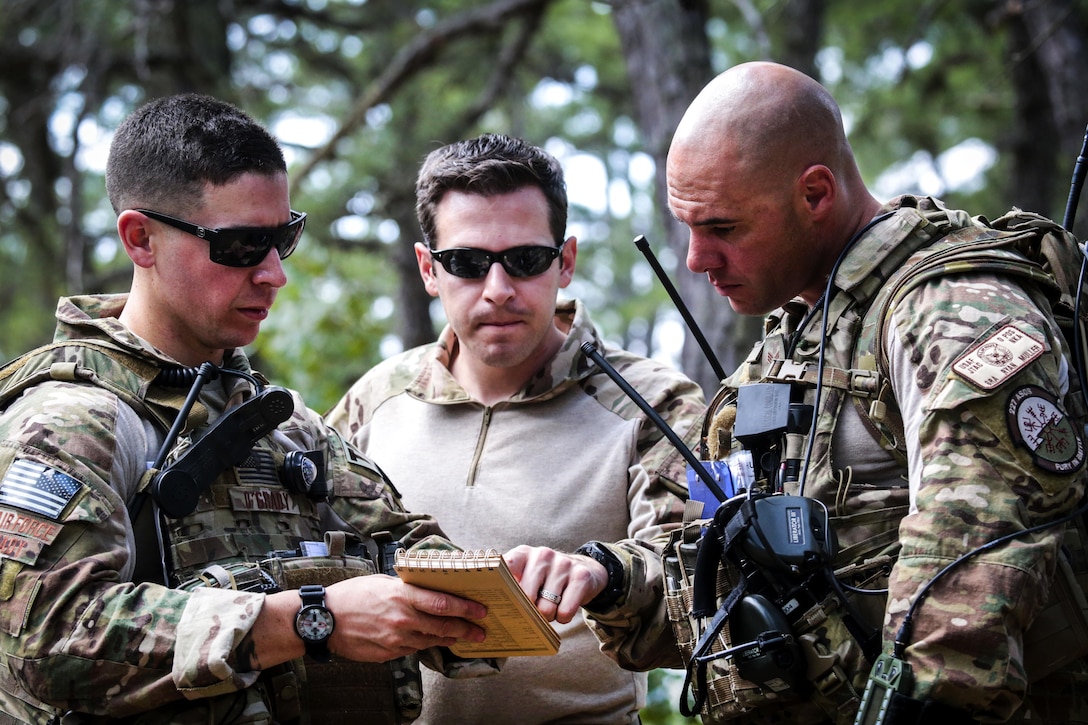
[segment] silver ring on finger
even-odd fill
[[[563,596],[542,588],[538,592],[538,596],[557,605],[561,602]]]

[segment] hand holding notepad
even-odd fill
[[[488,608],[488,615],[477,623],[487,631],[487,638],[481,643],[460,641],[449,648],[454,654],[464,657],[497,657],[551,655],[558,653],[560,638],[524,593],[501,555],[494,549],[471,551],[420,550],[408,551],[401,550],[396,553],[394,569],[403,581],[418,586],[459,596],[479,602]]]

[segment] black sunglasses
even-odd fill
[[[209,257],[212,262],[231,267],[251,267],[260,264],[274,246],[280,259],[285,259],[296,249],[305,226],[306,214],[290,210],[291,221],[279,227],[233,227],[221,229],[211,229],[161,213],[145,209],[135,209],[144,215],[209,242]]]
[[[507,273],[512,277],[521,278],[539,275],[549,268],[552,262],[561,252],[563,244],[557,246],[547,246],[531,245],[514,247],[496,253],[476,248],[454,248],[442,250],[429,249],[432,258],[437,260],[447,272],[455,276],[467,279],[477,279],[485,277],[494,263],[499,262]]]

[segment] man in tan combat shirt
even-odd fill
[[[567,200],[562,172],[555,157],[518,139],[490,134],[440,147],[427,157],[417,179],[417,210],[424,241],[415,245],[420,274],[429,293],[440,298],[449,324],[435,343],[394,356],[363,376],[326,418],[393,476],[409,510],[435,511],[460,546],[504,550],[524,589],[547,617],[556,619],[563,642],[557,656],[510,658],[497,676],[451,680],[425,670],[423,724],[635,723],[646,696],[646,675],[622,670],[600,652],[578,609],[611,606],[647,583],[639,576],[623,577],[623,561],[632,567],[655,553],[649,542],[679,524],[686,492],[684,461],[632,401],[580,351],[590,341],[681,435],[692,431],[705,402],[697,385],[668,367],[602,342],[581,302],[556,300],[560,289],[568,287],[575,271],[577,239],[566,236]]]

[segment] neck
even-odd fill
[[[853,195],[858,199],[858,203],[850,203],[850,196],[844,196],[848,203],[841,204],[842,214],[836,217],[838,222],[832,225],[827,247],[828,251],[823,257],[826,267],[818,276],[820,282],[798,295],[812,308],[822,297],[826,289],[828,279],[833,272],[837,263],[854,239],[879,215],[882,204],[864,189],[861,193]]]
[[[138,294],[133,291],[117,319],[134,334],[162,353],[168,356],[184,367],[196,366],[206,361],[221,365],[225,356],[225,350],[193,351],[178,343],[168,326],[163,324],[139,298]]]

